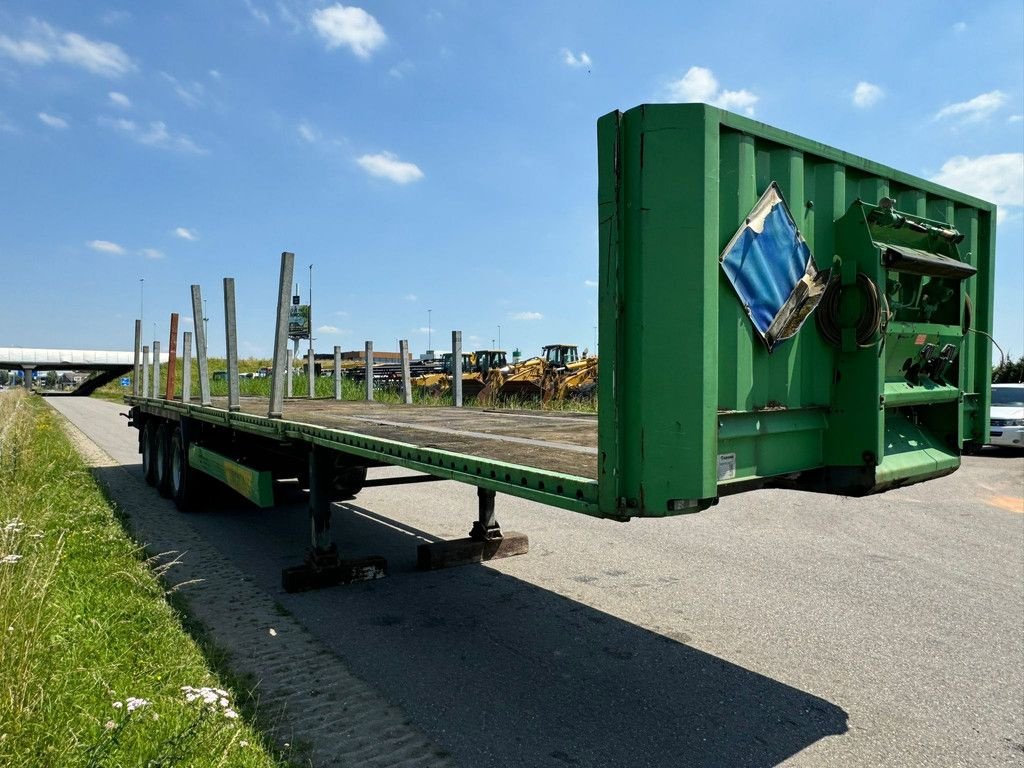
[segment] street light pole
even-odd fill
[[[144,318],[144,278],[139,278],[140,286],[140,326]]]
[[[432,309],[428,309],[428,350],[432,350],[431,327],[431,317]]]
[[[497,337],[498,343],[497,348],[501,350],[501,327],[500,323],[497,327],[498,331]]]

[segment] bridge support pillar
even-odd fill
[[[24,385],[27,391],[32,389],[32,374],[35,369],[35,366],[29,365],[23,365],[22,369],[24,377]]]

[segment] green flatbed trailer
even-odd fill
[[[526,539],[503,542],[494,515],[494,494],[500,492],[576,512],[619,520],[706,510],[721,496],[770,486],[860,496],[954,472],[966,443],[983,443],[988,423],[996,207],[981,200],[707,105],[646,105],[598,120],[599,322],[602,355],[598,415],[503,412],[318,400],[287,400],[280,415],[263,398],[201,405],[167,398],[129,397],[149,480],[187,507],[211,475],[263,505],[274,477],[297,476],[309,483],[314,545],[305,568],[284,577],[289,588],[363,577],[380,563],[338,567],[329,536],[329,501],[351,497],[365,486],[367,467],[397,465],[422,474],[404,480],[453,479],[480,488],[479,518],[468,543],[422,554],[426,567],[523,551]]]

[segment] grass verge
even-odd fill
[[[0,395],[0,724],[0,765],[39,766],[279,766],[262,737],[239,713],[234,694],[210,670],[199,647],[182,628],[180,615],[169,605],[162,586],[135,544],[126,536],[89,471],[58,424],[58,416],[37,398],[16,391]]]

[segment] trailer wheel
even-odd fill
[[[147,484],[153,486],[157,484],[156,463],[156,446],[157,438],[156,434],[157,430],[154,421],[148,419],[144,422],[140,435],[140,446],[142,458],[144,477]]]
[[[332,481],[332,500],[341,500],[355,497],[362,488],[366,480],[367,469],[365,466],[335,465]]]
[[[170,478],[170,441],[171,425],[163,421],[156,431],[155,449],[154,453],[155,465],[156,486],[160,494],[165,497],[171,497]]]
[[[170,495],[179,511],[186,512],[195,510],[199,505],[206,486],[205,474],[190,467],[188,460],[187,446],[181,428],[177,427],[171,433],[169,453],[169,479]]]

